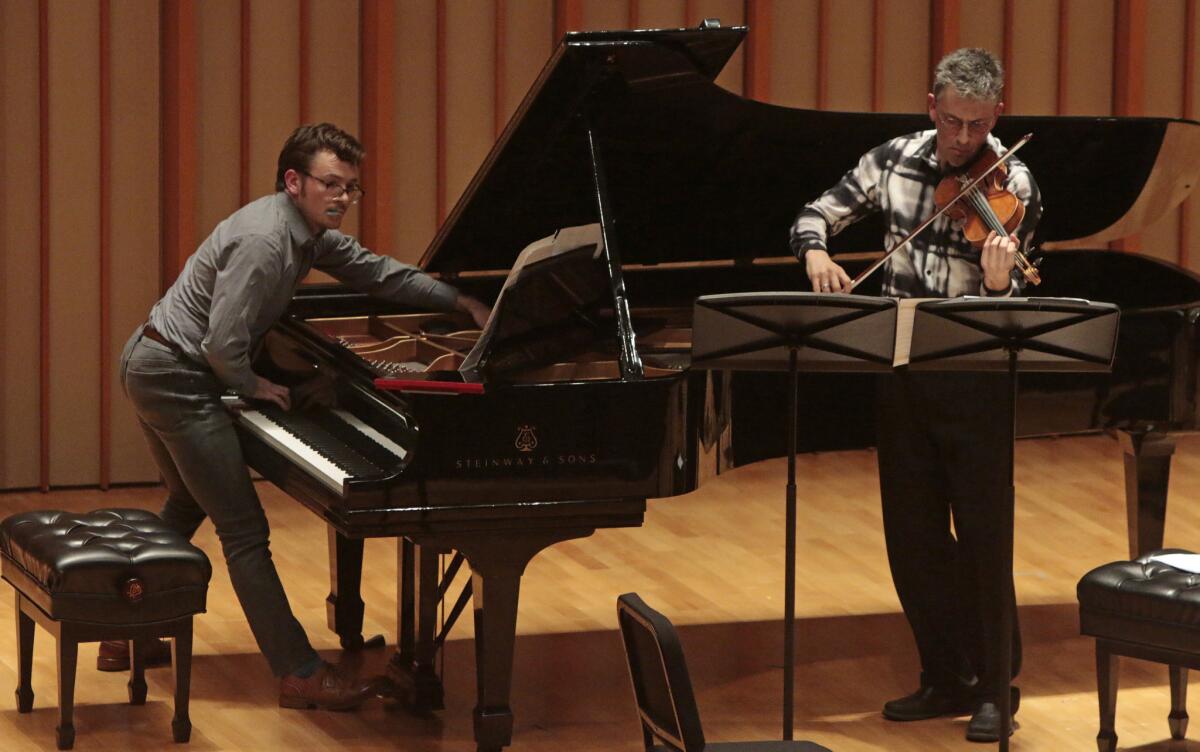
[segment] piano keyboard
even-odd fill
[[[408,455],[405,449],[349,412],[342,410],[322,410],[308,413],[285,411],[272,404],[254,409],[241,410],[236,419],[254,434],[337,494],[342,495],[344,482],[348,479],[372,477],[390,473]]]

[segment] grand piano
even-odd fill
[[[647,499],[686,494],[715,471],[784,453],[778,414],[784,383],[772,375],[712,374],[689,370],[691,302],[698,294],[808,288],[801,266],[788,254],[788,227],[801,205],[830,185],[869,148],[891,137],[930,126],[925,115],[830,113],[783,108],[740,98],[712,82],[747,33],[707,22],[698,29],[571,33],[566,35],[420,262],[423,268],[496,305],[485,339],[465,318],[385,304],[334,286],[304,287],[263,346],[256,370],[293,388],[298,410],[242,409],[237,424],[249,464],[328,523],[331,566],[330,623],[346,647],[362,646],[362,540],[399,536],[399,646],[390,668],[410,703],[426,711],[444,702],[434,657],[468,599],[473,603],[478,686],[474,717],[477,748],[490,752],[511,744],[513,713],[508,703],[520,581],[526,563],[545,547],[604,528],[641,525]],[[1195,122],[1162,119],[1010,117],[996,128],[1004,142],[1030,131],[1036,136],[1022,153],[1044,191],[1042,286],[1036,293],[1116,302],[1123,307],[1122,333],[1112,377],[1022,377],[1018,411],[1023,435],[1122,429],[1128,437],[1132,536],[1141,548],[1160,538],[1171,430],[1195,428],[1200,277],[1152,258],[1105,250],[1105,242],[1144,227],[1187,196],[1200,166],[1200,129]],[[873,439],[873,400],[870,380],[813,375],[801,385],[800,437],[803,451],[869,445]],[[560,229],[598,223],[599,239],[541,257],[504,285],[521,250]],[[867,222],[834,239],[852,271],[880,250],[881,227]],[[464,561],[472,576],[439,626],[435,612]],[[454,552],[444,575],[436,557]]]

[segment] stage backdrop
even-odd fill
[[[1191,116],[1195,90],[1195,0],[528,0],[0,0],[0,466],[0,489],[101,485],[155,480],[156,475],[114,372],[123,342],[213,225],[244,202],[273,190],[274,164],[282,140],[300,122],[328,120],[361,135],[370,153],[365,169],[366,200],[348,219],[348,229],[377,250],[414,262],[469,180],[561,35],[567,30],[694,26],[705,16],[751,27],[750,36],[719,81],[732,92],[786,106],[846,110],[921,111],[932,64],[942,52],[964,45],[988,47],[1003,57],[1010,71],[1009,112],[1028,114]],[[1196,232],[1186,207],[1124,246],[1195,267]]]

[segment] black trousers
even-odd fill
[[[998,701],[1003,687],[1000,665],[1002,608],[1010,608],[1013,616],[1012,676],[1017,676],[1021,663],[1021,643],[1017,625],[1015,591],[1010,578],[1002,586],[996,575],[1005,558],[1003,526],[1011,487],[1008,463],[1012,428],[1007,419],[1008,382],[1006,374],[956,373],[916,373],[901,369],[878,379],[878,456],[885,538],[894,585],[919,650],[924,684],[947,687],[979,681],[975,688],[980,698]]]

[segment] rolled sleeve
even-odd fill
[[[805,205],[792,226],[790,236],[790,246],[796,256],[802,261],[805,253],[812,249],[827,250],[828,236],[838,234],[846,227],[878,210],[877,189],[882,173],[882,167],[891,144],[886,144],[863,155],[857,166],[847,172],[839,182],[815,200]]]

